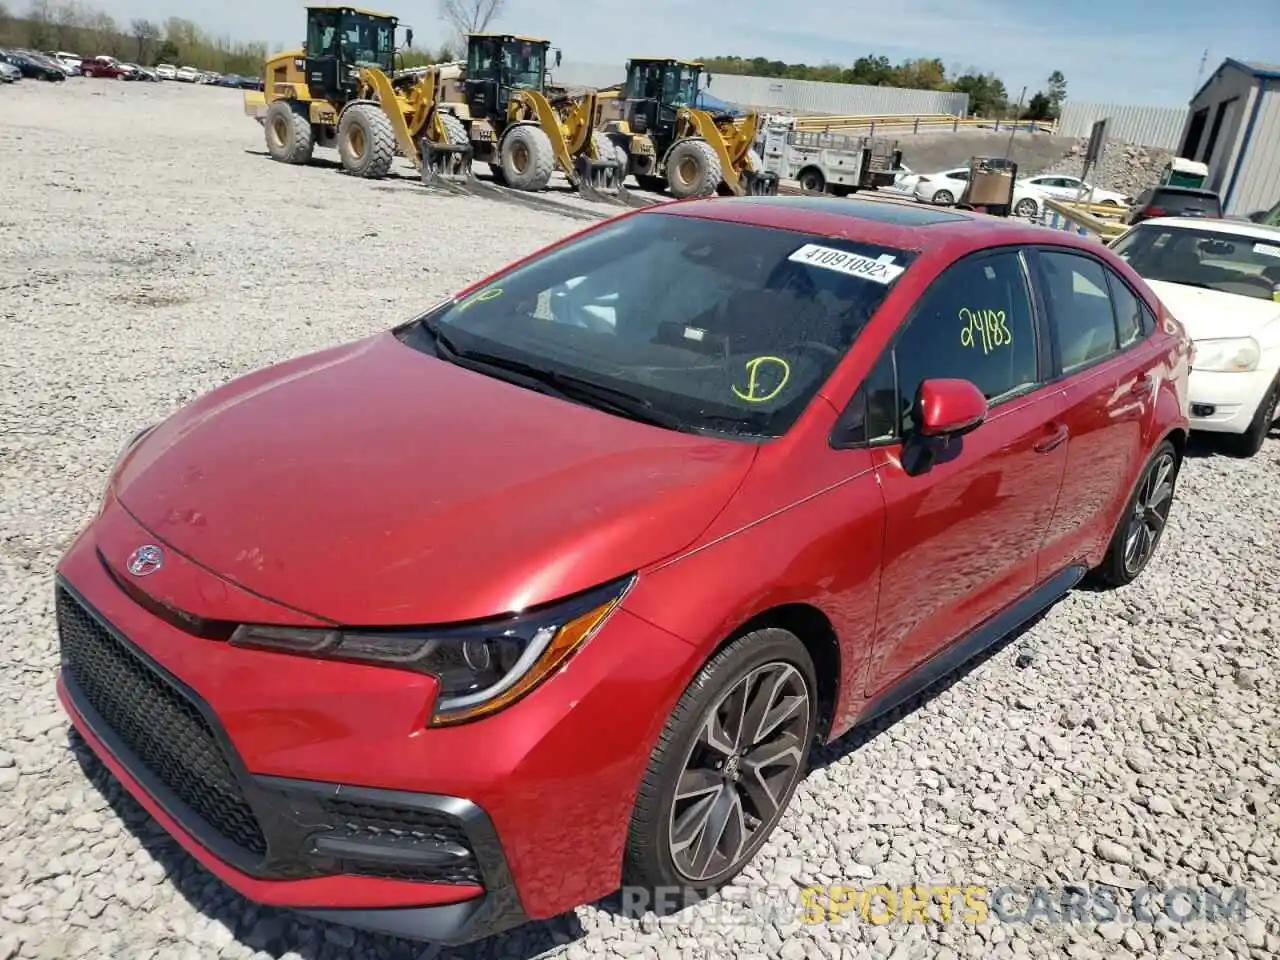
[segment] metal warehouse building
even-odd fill
[[[1189,116],[1183,131],[1179,156],[1207,163],[1210,173],[1207,185],[1220,193],[1227,215],[1243,215],[1271,208],[1280,198],[1280,65],[1227,59],[1191,100]]]

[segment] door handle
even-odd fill
[[[1138,395],[1146,394],[1150,393],[1153,385],[1153,377],[1147,373],[1135,380],[1130,390],[1131,394]]]
[[[1033,443],[1033,450],[1037,453],[1048,453],[1059,446],[1069,438],[1069,429],[1064,425],[1054,425],[1051,434]]]

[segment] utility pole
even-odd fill
[[[1210,49],[1206,48],[1203,52],[1196,78],[1195,84],[1192,93],[1193,97],[1199,90],[1206,67]]]
[[[1006,147],[1005,158],[1006,160],[1010,158],[1015,134],[1017,130],[1022,105],[1028,88],[1024,85],[1020,94],[1013,116],[1013,123],[1011,124],[1009,141]]]

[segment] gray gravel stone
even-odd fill
[[[50,595],[54,562],[95,509],[108,465],[131,433],[205,391],[258,367],[389,327],[504,263],[582,226],[578,221],[504,205],[427,194],[403,179],[370,185],[319,166],[295,169],[264,160],[260,128],[242,115],[239,93],[215,88],[78,80],[4,88],[0,180],[8,189],[0,214],[0,779],[0,958],[228,958],[417,960],[426,948],[251,906],[197,866],[90,760],[84,770],[70,750],[54,687],[58,658]],[[1090,957],[1141,956],[1262,957],[1280,953],[1279,679],[1280,608],[1273,582],[1280,563],[1280,498],[1274,496],[1280,443],[1272,438],[1256,458],[1236,461],[1199,446],[1185,463],[1162,551],[1135,586],[1110,593],[1076,590],[1010,646],[872,733],[822,750],[776,835],[738,882],[748,893],[776,883],[797,899],[801,883],[869,886],[877,882],[1062,888],[1063,882],[1247,887],[1252,921],[1191,924],[1115,925],[866,923],[854,914],[836,926],[799,924],[797,914],[767,918],[745,898],[719,897],[653,923],[617,917],[602,903],[489,943],[433,954],[453,958],[540,957],[709,960],[718,957]],[[1160,157],[1109,149],[1150,172]]]

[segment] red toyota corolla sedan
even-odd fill
[[[732,879],[777,825],[813,747],[892,707],[1052,604],[1088,573],[1115,586],[1138,577],[1161,540],[1187,435],[1188,339],[1136,274],[1100,244],[967,213],[869,201],[775,197],[678,202],[608,220],[518,263],[396,329],[251,374],[217,389],[135,438],[120,455],[98,514],[61,560],[56,585],[63,704],[86,741],[136,798],[202,864],[249,899],[360,927],[457,944],[608,895],[624,883],[705,893]]]

